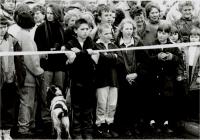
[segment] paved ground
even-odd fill
[[[118,138],[121,139],[200,139],[200,137],[195,136],[188,133],[183,130],[181,130],[178,132],[171,134],[163,133],[165,132],[157,133],[149,131],[145,130],[147,131],[145,131],[141,134],[139,135],[135,135],[131,137],[126,137],[122,135]],[[36,139],[34,140],[43,139],[55,139],[55,135],[54,137],[49,130],[51,128],[46,128],[46,131],[44,131],[38,132],[31,136],[26,137],[26,136],[23,137],[19,136],[15,135],[17,134],[13,134],[13,138],[17,140],[18,139]]]

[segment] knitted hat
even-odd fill
[[[33,14],[30,8],[27,4],[20,4],[22,5],[18,5],[14,13],[14,19],[18,25],[22,28],[27,29],[29,29],[35,26],[35,22],[34,19]]]

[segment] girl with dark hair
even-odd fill
[[[178,47],[174,48],[172,48],[158,49],[148,50],[148,53],[150,61],[151,66],[150,70],[150,74],[152,79],[151,85],[153,92],[150,99],[151,101],[151,108],[150,106],[151,118],[150,125],[156,132],[160,132],[163,131],[167,133],[172,133],[176,123],[178,114],[177,113],[177,106],[175,106],[175,102],[178,101],[177,82],[176,78],[177,76],[177,68],[179,68],[180,60],[181,58],[182,60],[182,54]],[[157,45],[172,44],[169,39],[169,36],[171,31],[171,27],[168,23],[163,23],[158,26],[157,34],[157,38],[154,43],[154,45]]]
[[[48,4],[46,10],[46,15],[45,22],[40,25],[36,30],[34,39],[37,45],[39,51],[56,51],[61,50],[61,49],[65,42],[64,39],[64,30],[62,25],[63,19],[62,11],[60,7],[58,5],[54,4]],[[63,84],[65,75],[64,70],[66,62],[66,56],[63,54],[55,54],[51,55],[43,55],[40,60],[41,62],[41,66],[45,71],[45,77],[46,85],[49,86],[52,84],[55,84],[63,88]]]
[[[37,27],[35,34],[34,39],[37,45],[39,51],[58,51],[62,49],[65,49],[65,47],[61,47],[65,44],[64,37],[64,30],[62,25],[63,19],[62,11],[60,7],[58,5],[54,4],[48,4],[46,8],[46,14],[45,21]],[[44,83],[45,89],[53,84],[59,86],[63,90],[65,75],[65,67],[67,58],[68,57],[63,54],[49,54],[45,55],[41,55],[40,58],[41,67],[44,69],[44,77],[45,85]],[[51,124],[49,107],[48,109],[46,105],[41,108],[41,120],[44,127],[48,126]],[[45,101],[47,94],[45,90],[42,100]]]

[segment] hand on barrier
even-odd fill
[[[73,47],[72,49],[71,47],[71,51],[75,52],[76,53],[80,52],[81,51],[77,48]]]

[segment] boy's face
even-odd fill
[[[34,14],[34,19],[36,23],[42,23],[45,17],[45,15],[43,15],[41,11],[36,11]]]
[[[183,6],[182,11],[181,12],[183,17],[186,18],[191,18],[192,14],[193,15],[192,11],[193,13],[193,7],[191,6]]]
[[[196,34],[197,35],[192,34],[191,36],[190,34],[190,42],[199,42],[200,40],[200,36]]]
[[[171,33],[169,37],[170,40],[174,42],[177,42],[178,41],[178,37],[179,37],[178,33],[174,32],[176,33]]]
[[[6,10],[9,10],[14,11],[15,7],[15,0],[5,0],[3,4],[2,4]]]
[[[112,15],[112,11],[102,11],[101,18],[100,16],[101,23],[107,23],[112,24],[112,20],[113,22],[112,17],[113,19]]]
[[[54,21],[54,15],[51,8],[49,7],[47,7],[47,20],[50,21]]]
[[[142,26],[143,25],[145,20],[144,21],[144,16],[141,12],[141,14],[134,17],[135,23],[136,21],[137,26]]]
[[[7,30],[7,25],[4,25],[0,24],[0,36],[2,37],[6,34]]]
[[[164,31],[158,31],[157,33],[157,37],[160,42],[161,43],[162,43],[166,42],[169,36],[169,33],[168,33]]]
[[[106,43],[110,42],[110,41],[112,38],[112,32],[111,28],[107,28],[103,29],[102,33],[99,34],[100,39],[104,41]]]
[[[122,32],[123,37],[128,38],[132,37],[133,33],[135,29],[134,29],[132,24],[130,23],[125,23],[123,27]]]
[[[149,19],[154,22],[158,22],[159,20],[160,14],[158,9],[156,8],[152,8],[149,14]]]
[[[83,40],[87,38],[89,34],[90,29],[89,31],[89,25],[87,24],[82,24],[78,27],[80,28],[75,29],[75,32],[79,38],[83,39]]]

